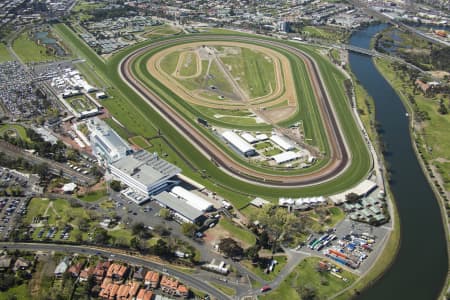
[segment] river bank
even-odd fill
[[[390,63],[386,61],[382,61],[378,59],[374,59],[374,64],[377,69],[398,93],[398,95],[407,109],[410,116],[410,126],[411,142],[418,160],[427,180],[435,195],[435,197],[439,199],[439,204],[442,218],[447,226],[444,226],[447,238],[447,248],[450,249],[450,243],[448,239],[449,235],[449,220],[448,216],[450,205],[448,200],[449,189],[445,186],[445,190],[437,188],[444,185],[441,174],[435,174],[437,173],[435,168],[430,168],[430,165],[423,154],[427,152],[430,147],[435,148],[433,144],[430,144],[422,137],[420,131],[424,128],[420,125],[418,125],[415,119],[415,112],[407,96],[406,96],[410,91],[405,88],[409,83],[400,79],[400,77],[396,75]],[[440,294],[440,298],[444,298],[448,294],[448,290],[450,286],[449,281],[450,271],[447,276],[446,285]],[[450,139],[450,137],[441,131],[433,134],[441,136],[442,139]],[[445,117],[431,111],[431,115],[430,118]],[[425,102],[424,97],[416,97],[416,103],[419,101]],[[441,125],[440,128],[444,130],[450,126]],[[436,179],[437,175],[441,178]]]
[[[361,292],[360,299],[435,299],[441,291],[447,274],[448,266],[448,256],[446,238],[441,216],[439,205],[423,173],[411,144],[411,138],[409,128],[409,120],[405,115],[406,111],[397,93],[378,71],[370,57],[357,54],[349,53],[352,72],[375,102],[375,111],[378,131],[382,137],[383,144],[389,145],[384,152],[384,158],[391,171],[390,185],[398,210],[401,227],[400,244],[397,256],[386,273],[368,289]],[[369,49],[371,39],[380,31],[384,29],[387,25],[377,25],[357,31],[351,38],[351,45]]]

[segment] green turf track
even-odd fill
[[[316,59],[330,94],[333,98],[333,102],[338,115],[352,155],[352,163],[342,175],[330,181],[313,186],[297,188],[278,188],[261,186],[241,181],[226,174],[209,161],[191,144],[165,121],[163,117],[154,111],[121,80],[118,71],[118,65],[123,58],[133,51],[143,46],[148,42],[136,44],[115,55],[106,63],[100,58],[66,26],[62,24],[54,25],[59,33],[65,40],[69,40],[78,50],[81,55],[95,65],[97,71],[102,78],[107,78],[113,85],[115,90],[121,91],[128,113],[145,119],[148,123],[141,125],[147,132],[150,126],[160,129],[169,141],[194,164],[201,170],[204,170],[211,180],[201,180],[199,174],[188,169],[183,169],[184,174],[200,181],[208,187],[231,199],[238,206],[243,205],[253,196],[258,196],[275,199],[281,196],[290,197],[297,197],[317,195],[327,195],[339,192],[354,186],[368,173],[370,166],[370,160],[368,152],[354,120],[348,117],[351,113],[347,98],[343,90],[343,82],[344,76],[328,62],[311,48],[292,43],[289,44],[301,49]],[[109,106],[108,101],[103,101],[104,105],[111,111],[118,120],[127,126],[126,118],[113,107]],[[138,135],[143,135],[139,132],[134,133]],[[245,35],[237,32],[236,35]]]

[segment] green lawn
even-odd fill
[[[228,286],[216,283],[217,282],[210,282],[210,284],[227,295],[232,296],[234,296],[236,294],[236,290]]]
[[[246,260],[245,260],[241,262],[246,268],[259,277],[267,281],[271,281],[275,279],[279,273],[285,266],[287,262],[287,257],[283,255],[277,255],[273,258],[278,262],[274,268],[273,272],[268,273],[268,274],[263,271],[265,270],[256,265],[253,265],[250,261]]]
[[[268,150],[267,150],[263,152],[264,155],[268,157],[276,155],[282,153],[283,151],[278,148],[273,147],[275,148]]]
[[[106,189],[102,189],[102,190],[93,191],[88,193],[85,195],[78,197],[81,200],[87,202],[94,202],[99,200],[107,196],[107,191]]]
[[[131,138],[130,137],[129,141],[139,147],[143,149],[147,149],[152,147],[152,144],[143,137],[141,136],[135,136]]]
[[[256,242],[256,238],[254,234],[248,230],[237,226],[230,221],[224,218],[221,218],[219,225],[220,226],[227,231],[231,233],[232,236],[250,246],[254,245]]]
[[[0,63],[13,60],[10,54],[7,49],[6,45],[2,43],[0,43]]]
[[[91,110],[96,108],[96,105],[89,100],[89,99],[84,96],[76,96],[68,98],[65,99],[76,112],[81,113],[81,112]]]
[[[157,26],[152,26],[149,30],[144,33],[143,36],[147,38],[155,38],[163,36],[170,35],[178,34],[182,32],[182,30],[178,28],[176,28],[168,24],[165,24]]]
[[[163,71],[168,74],[173,74],[171,73],[175,72],[178,61],[180,56],[180,52],[179,51],[175,51],[168,54],[163,58],[162,59],[160,65]]]
[[[240,53],[236,55],[228,55],[220,59],[224,62],[224,64],[231,66],[231,71],[230,71],[234,78],[239,78],[238,82],[240,86],[250,98],[257,98],[268,94],[276,88],[275,68],[274,64],[271,60],[267,59],[265,54],[245,47],[238,48]]]
[[[318,258],[307,258],[300,263],[294,270],[280,285],[277,289],[265,295],[260,297],[260,299],[302,299],[297,289],[301,289],[304,287],[309,287],[315,290],[317,299],[326,299],[334,295],[341,290],[351,285],[356,280],[357,276],[347,271],[343,271],[340,275],[348,280],[347,282],[330,274],[329,272],[325,272],[321,273],[317,272],[316,267],[317,263],[324,259]]]
[[[24,63],[37,62],[51,61],[56,60],[55,56],[47,53],[45,46],[39,45],[33,40],[29,37],[27,31],[20,34],[16,40],[14,40],[12,46],[14,51],[20,58]]]
[[[5,300],[18,299],[22,300],[23,299],[32,299],[32,298],[28,290],[28,286],[27,282],[22,284],[11,288],[4,292],[0,292],[0,300]]]
[[[8,134],[14,133],[18,135],[21,139],[27,141],[27,142],[31,142],[31,141],[28,136],[27,136],[25,127],[22,126],[17,124],[5,124],[0,126],[0,136],[2,136],[6,133],[10,133]]]
[[[261,142],[256,144],[255,143],[254,148],[257,150],[261,150],[266,148],[273,147],[272,143],[268,142]]]
[[[196,74],[197,72],[197,60],[199,59],[198,55],[195,52],[191,51],[187,51],[183,56],[183,61],[179,63],[181,63],[181,64],[179,72],[179,76],[192,76]]]

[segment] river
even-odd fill
[[[361,84],[374,99],[376,110],[376,120],[381,124],[383,139],[387,145],[387,151],[385,159],[391,168],[391,189],[394,195],[400,218],[401,228],[401,240],[398,255],[389,270],[371,287],[361,294],[360,299],[410,299],[426,300],[437,298],[445,282],[448,266],[448,261],[445,232],[437,199],[433,193],[421,169],[412,146],[409,129],[409,121],[405,114],[406,110],[397,94],[376,68],[371,58],[360,54],[351,53],[349,58],[351,68]],[[360,47],[369,48],[371,38],[378,32],[387,26],[382,24],[368,27],[353,34],[350,40],[350,44]]]

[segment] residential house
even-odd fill
[[[77,278],[80,274],[82,268],[82,264],[80,263],[78,263],[73,265],[68,269],[68,273],[70,273],[72,277]]]
[[[13,269],[13,271],[24,270],[28,269],[30,267],[31,263],[27,260],[22,257],[19,257],[14,264]]]
[[[179,283],[177,279],[164,275],[161,280],[160,283],[160,284],[162,291],[171,295],[173,295],[177,294],[177,290]]]
[[[142,267],[140,267],[134,272],[133,276],[133,280],[141,282],[144,280],[146,274],[146,270]]]
[[[153,292],[149,290],[141,289],[137,295],[136,300],[151,300],[153,295]]]
[[[107,271],[106,277],[113,279],[115,281],[119,281],[123,280],[125,276],[128,271],[128,267],[124,265],[116,264],[118,263],[115,263],[111,264]]]
[[[102,281],[105,276],[106,272],[110,266],[110,262],[108,261],[104,261],[106,262],[99,262],[96,266],[94,270],[93,274],[95,277],[97,283],[103,282]]]
[[[94,274],[94,268],[92,267],[91,267],[83,269],[80,273],[80,277],[79,278],[80,282],[86,282],[89,278],[91,276]]]
[[[67,257],[63,257],[65,258],[59,263],[55,269],[54,274],[56,278],[62,278],[63,274],[66,272],[69,267],[69,260]]]
[[[148,271],[145,276],[144,284],[149,287],[154,289],[158,287],[160,279],[160,275],[158,272],[152,271]]]
[[[0,257],[0,271],[4,271],[8,269],[11,265],[12,259],[11,257],[7,255],[4,255]]]

